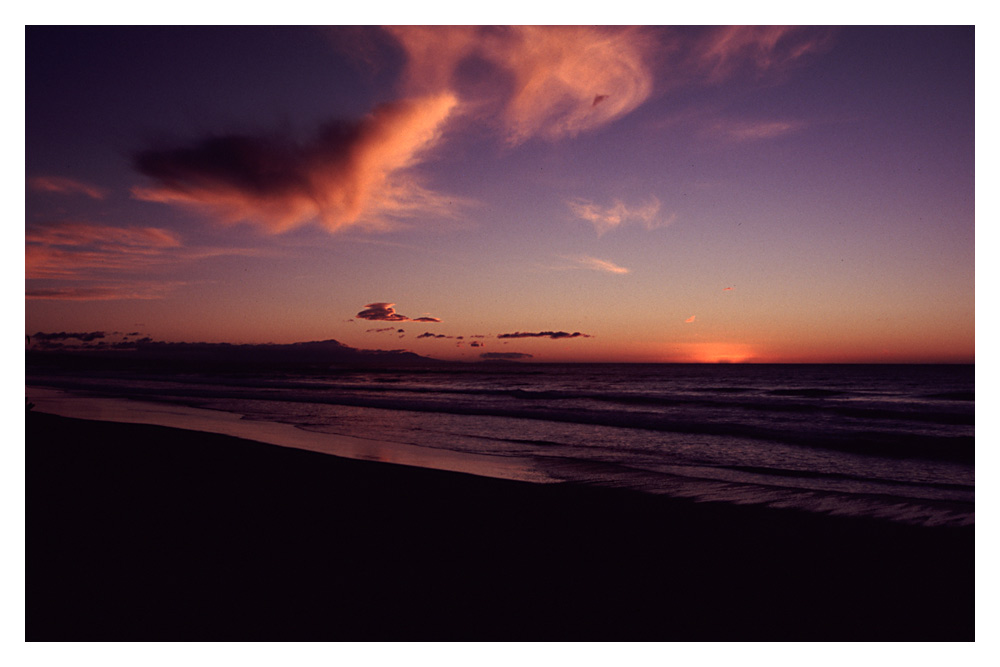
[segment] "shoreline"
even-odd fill
[[[633,489],[642,492],[703,501],[791,508],[819,514],[835,514],[865,518],[882,518],[901,523],[924,525],[975,525],[975,503],[916,495],[905,497],[888,496],[878,491],[841,493],[836,486],[785,484],[783,479],[748,480],[746,472],[738,473],[744,478],[736,480],[732,470],[721,468],[693,475],[689,471],[655,470],[597,461],[566,459],[542,455],[500,456],[447,449],[434,442],[405,442],[314,430],[305,425],[273,420],[248,418],[238,411],[198,407],[184,402],[137,399],[42,385],[26,385],[26,392],[37,406],[34,411],[81,419],[154,425],[238,437],[246,440],[328,454],[351,459],[397,463],[423,468],[466,473],[492,478],[543,483],[571,483]]]
[[[27,641],[107,640],[392,640],[973,641],[975,637],[975,527],[922,527],[753,506],[726,505],[566,483],[538,484],[346,458],[168,427],[80,420],[29,412],[26,419],[26,637]]]
[[[315,452],[352,459],[397,463],[424,468],[465,473],[494,478],[546,483],[559,481],[538,468],[532,460],[524,457],[496,457],[330,433],[308,430],[290,423],[246,419],[239,413],[196,407],[181,403],[172,403],[104,396],[38,385],[26,385],[26,391],[31,393],[30,400],[36,404],[35,412],[87,420],[152,425],[218,435],[225,435],[260,443]]]

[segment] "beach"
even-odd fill
[[[26,640],[31,641],[346,641],[561,640],[740,641],[974,641],[974,526],[918,526],[867,518],[834,516],[757,506],[707,502],[569,483],[540,484],[339,457],[212,434],[148,425],[89,421],[31,412],[26,417]]]

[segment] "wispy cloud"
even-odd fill
[[[73,278],[88,277],[91,272],[107,273],[117,271],[140,270],[154,262],[163,261],[171,251],[182,246],[179,237],[164,229],[149,227],[118,227],[80,222],[62,222],[44,226],[28,228],[25,235],[25,258],[26,278]]]
[[[105,199],[107,192],[103,189],[77,180],[64,177],[40,176],[28,179],[28,187],[34,191],[60,194],[65,195],[83,195],[98,200]]]
[[[80,333],[76,332],[69,333],[65,332],[52,333],[38,332],[32,336],[32,339],[39,342],[46,341],[63,341],[73,339],[85,342],[90,342],[96,340],[105,338],[107,334],[103,331],[97,331],[93,332],[84,332]]]
[[[488,352],[480,354],[480,358],[486,360],[506,360],[504,361],[531,359],[533,355],[527,353],[507,352],[506,353],[500,352]]]
[[[685,320],[685,323],[692,323],[695,321],[696,317],[696,316],[693,315],[691,316]]]
[[[674,220],[675,216],[664,218],[660,216],[661,203],[654,196],[648,203],[637,206],[630,206],[619,200],[615,200],[611,206],[603,206],[588,200],[576,199],[566,202],[576,217],[592,223],[599,236],[624,224],[638,223],[650,230],[671,224]]]
[[[557,139],[597,128],[625,115],[645,101],[652,93],[656,43],[649,32],[641,28],[574,26],[465,27],[394,27],[386,29],[399,41],[407,55],[406,85],[413,91],[460,90],[472,109],[496,115],[508,143],[517,144],[536,136]],[[487,63],[497,72],[490,80],[467,81],[460,66],[474,60]]]
[[[185,247],[177,234],[165,229],[153,227],[121,227],[85,222],[57,222],[27,227],[25,234],[25,277],[27,281],[45,280],[59,281],[63,284],[39,286],[33,283],[26,286],[26,297],[32,299],[75,300],[150,299],[162,298],[185,282],[180,281],[157,281],[149,278],[150,273],[158,269],[175,267],[180,263],[227,255],[257,254],[261,251],[235,248]]]
[[[357,313],[356,317],[362,319],[380,321],[405,322],[404,321],[438,323],[442,321],[438,318],[426,316],[415,318],[411,318],[395,312],[394,307],[395,303],[381,302],[371,303],[366,305],[364,310]]]
[[[496,338],[501,339],[534,338],[549,338],[555,340],[561,339],[584,338],[590,338],[592,336],[578,332],[570,333],[563,331],[543,331],[541,332],[520,332],[499,334]]]
[[[629,273],[629,269],[618,265],[612,262],[589,256],[584,255],[566,258],[575,263],[578,267],[603,272],[621,275]]]
[[[150,149],[135,155],[135,167],[151,181],[151,186],[133,188],[133,195],[140,200],[200,206],[226,222],[249,221],[277,234],[315,220],[331,231],[355,225],[385,229],[392,219],[430,212],[449,216],[455,200],[424,188],[410,172],[440,140],[442,127],[458,102],[454,94],[444,93],[383,104],[357,123],[329,122],[310,142],[303,144],[275,134],[258,136],[232,135],[210,137],[187,147]]]
[[[757,73],[782,71],[796,64],[809,55],[822,52],[830,45],[834,31],[827,28],[783,26],[718,26],[710,29],[695,42],[691,49],[691,58],[696,69],[711,82],[719,82],[748,67]]]
[[[705,133],[715,137],[737,142],[747,142],[774,139],[800,131],[805,126],[804,122],[788,120],[745,120],[721,119],[712,123],[706,128]]]
[[[28,288],[25,292],[26,299],[34,300],[87,301],[135,300],[155,300],[164,298],[179,287],[187,283],[174,281],[164,282],[137,282],[126,282],[92,285],[74,285],[50,288]]]

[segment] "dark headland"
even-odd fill
[[[169,428],[76,420],[29,412],[26,423],[26,641],[219,640],[690,640],[705,641],[974,640],[974,528],[910,526],[757,507],[699,503],[626,491],[559,484],[538,485],[355,460]]]

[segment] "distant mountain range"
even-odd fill
[[[351,347],[334,340],[303,342],[287,344],[174,343],[144,340],[110,344],[66,345],[44,344],[30,347],[25,351],[28,364],[48,365],[99,366],[142,363],[201,364],[236,366],[243,368],[259,365],[376,365],[422,363],[443,363],[405,350],[364,350]]]

